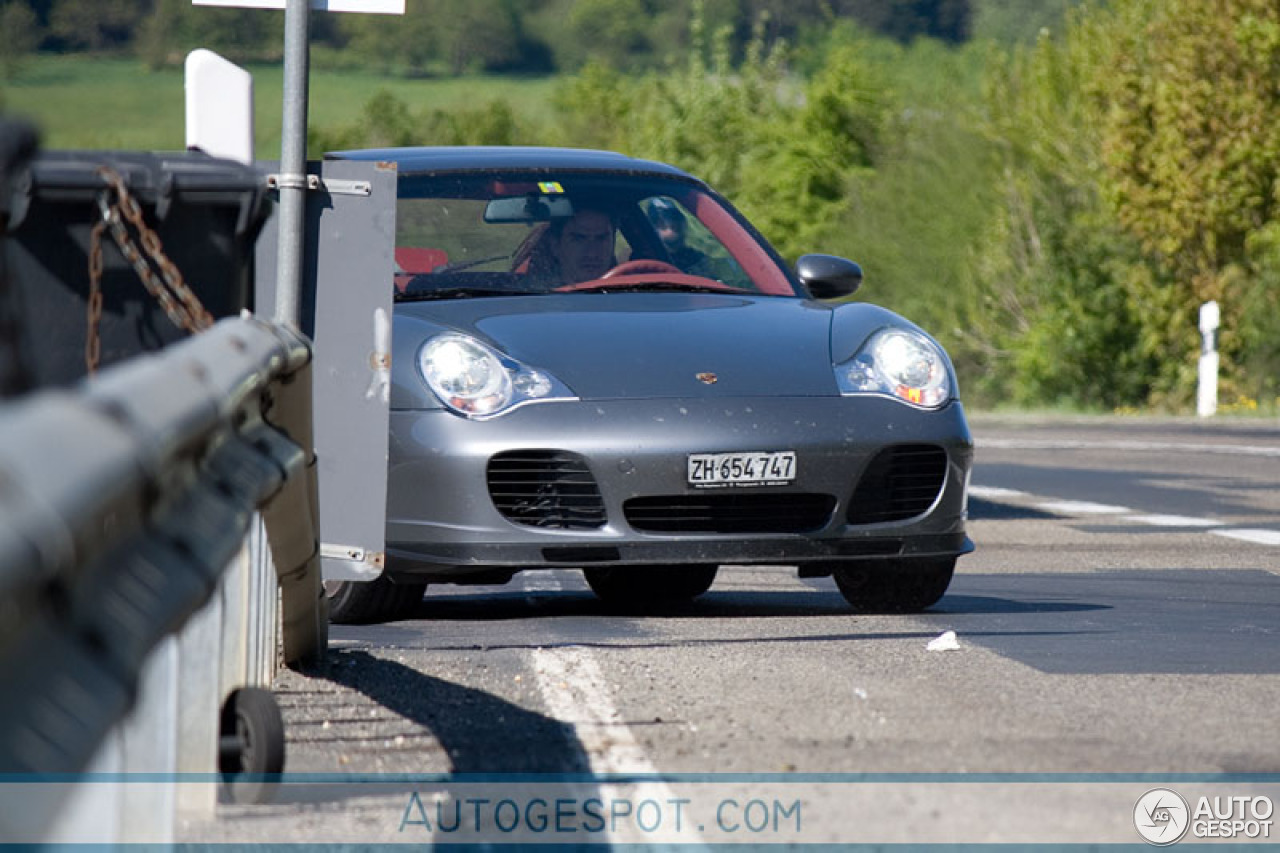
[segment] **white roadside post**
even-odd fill
[[[186,143],[187,149],[197,149],[215,157],[233,159],[249,165],[254,160],[253,81],[250,73],[208,49],[197,49],[187,55],[185,65]]]
[[[1199,359],[1197,412],[1200,417],[1210,417],[1216,414],[1218,390],[1219,355],[1217,347],[1217,334],[1220,324],[1220,310],[1217,301],[1210,301],[1202,304],[1199,314],[1199,328],[1202,338],[1202,345]]]

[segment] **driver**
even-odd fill
[[[614,221],[608,212],[594,208],[580,208],[570,217],[551,221],[542,243],[547,252],[538,252],[530,267],[530,273],[551,286],[570,284],[600,278],[617,264],[614,253],[616,229]]]

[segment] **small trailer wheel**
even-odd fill
[[[232,801],[239,803],[264,803],[269,801],[278,782],[277,776],[283,771],[285,759],[285,739],[283,719],[272,692],[261,688],[245,687],[232,692],[222,707],[219,746],[219,769],[228,788]]]

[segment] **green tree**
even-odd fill
[[[372,95],[356,121],[344,126],[309,129],[308,149],[312,157],[320,157],[327,151],[366,147],[425,145],[511,145],[530,142],[533,134],[521,125],[509,103],[498,99],[472,108],[450,111],[432,109],[416,113],[404,102],[384,89]]]
[[[431,13],[429,0],[406,0],[406,13],[402,16],[350,14],[340,17],[338,27],[346,42],[347,50],[369,68],[385,72],[425,73],[441,58],[437,46],[435,27],[437,23]]]
[[[759,228],[766,232],[785,255],[794,258],[805,252],[817,251],[831,235],[833,220],[848,206],[850,181],[871,170],[873,149],[879,141],[885,104],[870,82],[871,74],[853,45],[832,51],[820,73],[805,84],[799,109],[781,109],[785,122],[763,126],[758,134],[762,145],[745,158],[740,181],[743,203],[753,208]]]
[[[558,84],[551,101],[558,118],[546,142],[573,146],[627,150],[627,129],[634,116],[636,94],[622,73],[604,64],[592,61],[577,73],[568,77]]]
[[[7,77],[13,75],[36,48],[40,37],[38,21],[34,11],[24,2],[9,2],[0,7],[0,74]]]
[[[375,68],[413,74],[440,72],[456,75],[515,65],[529,49],[520,24],[522,5],[514,0],[407,0],[405,16],[365,15],[342,15],[337,27],[350,50]]]
[[[578,0],[572,5],[568,20],[568,37],[561,43],[566,47],[573,47],[585,57],[595,58],[621,68],[637,67],[653,53],[654,46],[649,41],[649,25],[656,11],[648,0]],[[561,54],[560,47],[556,46],[557,55]]]
[[[1142,295],[1152,293],[1151,280],[1135,244],[1118,225],[1105,199],[1105,170],[1101,158],[1102,104],[1095,94],[1095,82],[1110,62],[1114,29],[1103,19],[1083,13],[1073,17],[1062,40],[1043,34],[1033,47],[1015,49],[1011,57],[994,56],[987,76],[986,129],[1001,160],[995,179],[996,202],[966,267],[968,282],[958,306],[954,353],[975,381],[971,386],[986,403],[1049,404],[1110,408],[1144,403],[1151,392],[1160,356],[1143,347],[1144,323]]]
[[[851,16],[870,29],[903,43],[909,43],[916,38],[932,38],[954,44],[962,43],[969,38],[971,13],[969,0],[913,0],[909,3],[898,0],[837,0],[832,4],[839,14]]]
[[[932,38],[955,44],[965,41],[969,38],[971,12],[969,0],[810,0],[744,0],[739,21],[747,22],[765,20],[768,26],[767,37],[794,42],[803,30],[817,28],[828,29],[842,22],[855,22],[861,27],[905,44],[919,38]]]
[[[1249,360],[1244,307],[1256,301],[1254,267],[1269,268],[1270,239],[1259,235],[1275,226],[1280,213],[1280,36],[1280,7],[1271,0],[1130,0],[1116,9],[1117,43],[1111,66],[1096,83],[1106,105],[1102,145],[1107,169],[1109,197],[1121,224],[1139,241],[1162,287],[1176,294],[1151,304],[1147,345],[1169,364],[1188,363],[1200,340],[1195,326],[1200,302],[1218,300],[1223,312],[1222,346],[1227,394],[1243,392],[1241,364]],[[1191,390],[1181,374],[1166,373],[1166,391],[1175,399],[1188,399]]]
[[[1257,397],[1275,391],[1280,368],[1276,298],[1280,194],[1280,8],[1267,0],[1117,0],[1105,9],[1082,7],[1069,16],[1061,39],[1046,36],[992,71],[989,105],[991,135],[1003,152],[1002,200],[971,266],[975,286],[964,318],[970,345],[959,352],[984,367],[992,394],[1023,403],[1062,401],[1084,405],[1186,408],[1194,397],[1199,304],[1214,298],[1223,310],[1224,397]]]
[[[456,75],[466,72],[483,70],[512,64],[520,54],[521,33],[517,17],[512,4],[503,0],[437,0],[435,13],[439,41],[451,72]]]
[[[231,61],[240,63],[279,59],[283,45],[283,12],[258,9],[223,8],[193,5],[189,0],[157,0],[152,13],[139,28],[137,42],[138,55],[152,68],[180,65],[191,49],[206,48],[217,52]]]
[[[732,63],[731,31],[723,28],[709,38],[701,28],[701,16],[695,16],[687,65],[637,76],[625,75],[597,64],[590,65],[560,89],[555,101],[561,119],[559,142],[572,145],[612,148],[672,163],[701,176],[734,200],[784,255],[792,257],[814,248],[820,234],[829,229],[834,213],[844,205],[850,175],[868,166],[882,119],[882,107],[868,84],[869,72],[853,50],[833,54],[824,71],[811,81],[796,80],[788,72],[783,45],[767,44],[761,27],[740,64]]]
[[[972,12],[972,36],[978,39],[990,39],[1005,45],[1033,44],[1043,29],[1060,36],[1064,27],[1068,10],[1082,0],[974,0]]]
[[[150,10],[150,4],[126,0],[56,0],[50,12],[50,31],[67,48],[85,50],[119,49],[127,45],[132,41],[135,30]]]
[[[1280,328],[1277,320],[1280,316],[1280,222],[1273,222],[1249,234],[1246,243],[1247,266],[1241,271],[1250,283],[1231,289],[1239,294],[1240,302],[1236,329],[1232,333],[1238,340],[1238,366],[1243,378],[1239,379],[1239,401],[1248,409],[1250,400],[1280,410]]]

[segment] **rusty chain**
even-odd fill
[[[108,230],[124,258],[132,266],[142,283],[174,324],[190,333],[202,331],[212,325],[213,319],[187,284],[181,273],[164,252],[160,238],[146,225],[140,205],[129,192],[122,176],[109,166],[100,166],[96,172],[108,186],[97,198],[101,217],[92,230],[90,238],[89,263],[90,288],[87,311],[87,330],[85,354],[87,371],[92,376],[100,362],[101,344],[99,332],[103,302],[101,279],[103,270],[102,234]],[[126,224],[126,220],[136,230],[146,254],[138,248]],[[115,200],[110,199],[114,190]]]
[[[100,361],[101,342],[98,333],[102,311],[103,299],[101,287],[101,278],[103,263],[101,241],[102,233],[106,227],[106,221],[100,221],[94,225],[91,233],[89,259],[89,271],[90,287],[87,308],[87,325],[88,331],[86,337],[85,358],[88,375],[94,374]]]

